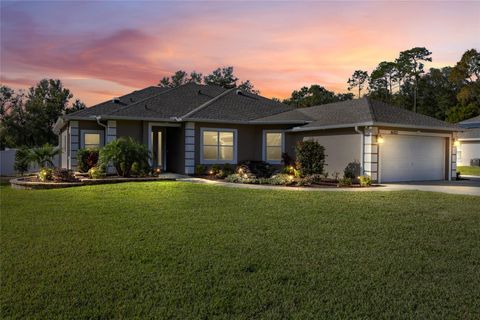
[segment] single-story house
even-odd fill
[[[480,159],[480,116],[476,116],[476,117],[468,119],[458,123],[459,127],[463,128],[463,132],[459,133],[458,137],[459,145],[457,148],[458,164],[460,166],[468,166],[473,165],[472,159]]]
[[[100,147],[112,140],[124,136],[129,136],[147,145],[152,153],[152,165],[167,171],[193,175],[196,164],[235,164],[244,160],[261,160],[280,166],[283,152],[295,157],[295,146],[297,142],[312,139],[325,146],[327,170],[331,175],[337,172],[342,176],[344,168],[351,162],[359,162],[362,173],[371,176],[373,180],[380,182],[426,180],[449,180],[455,177],[456,163],[454,140],[458,127],[433,118],[365,98],[299,109],[238,89],[226,89],[216,86],[191,83],[174,88],[149,87],[59,118],[54,128],[60,138],[62,150],[61,167],[76,169],[76,153],[79,148]]]

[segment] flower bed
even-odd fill
[[[17,178],[10,180],[11,188],[20,189],[49,189],[64,188],[88,185],[105,184],[121,183],[130,182],[153,181],[172,181],[176,180],[175,175],[167,174],[163,174],[156,177],[131,177],[127,178],[115,176],[108,176],[104,178],[98,179],[92,179],[83,177],[78,178],[78,181],[72,182],[62,182],[46,181],[46,182],[39,180],[36,176],[32,176]]]

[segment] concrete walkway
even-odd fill
[[[391,191],[414,190],[455,194],[471,195],[480,196],[480,179],[463,180],[455,181],[436,181],[408,183],[382,184],[381,186],[368,188],[332,188],[328,187],[322,188],[314,188],[296,187],[278,186],[262,185],[246,184],[230,183],[221,181],[217,181],[192,177],[184,176],[177,178],[177,181],[181,181],[185,182],[216,185],[233,188],[255,189],[266,190],[279,190],[302,191],[329,192],[370,192]]]

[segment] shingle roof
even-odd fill
[[[169,88],[150,86],[150,87],[132,92],[123,96],[119,97],[119,102],[115,103],[111,100],[103,102],[99,104],[93,106],[67,115],[65,118],[82,117],[100,116],[108,114],[123,107],[128,105],[139,101],[146,98],[169,90]]]
[[[293,109],[292,107],[270,99],[257,95],[249,93],[239,89],[234,89],[227,92],[222,96],[189,115],[186,119],[197,120],[210,120],[233,121],[251,121],[260,118],[289,111]]]
[[[465,128],[480,128],[480,115],[460,122],[459,121],[458,125]]]
[[[367,125],[386,125],[412,127],[418,127],[437,128],[440,130],[458,130],[457,126],[445,122],[431,117],[413,112],[402,108],[389,105],[382,102],[371,100],[366,97],[361,99],[357,99],[300,109],[296,112],[291,112],[287,115],[281,115],[260,119],[257,121],[271,121],[276,120],[281,117],[289,116],[298,119],[310,119],[311,123],[294,129],[298,130],[309,130],[342,126]]]
[[[476,139],[480,140],[480,128],[469,128],[471,129],[466,129],[462,132],[459,133],[458,136],[461,139]]]

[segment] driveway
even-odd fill
[[[471,195],[480,196],[480,178],[469,178],[469,180],[447,181],[433,181],[383,184],[379,187],[365,188],[311,188],[291,187],[279,186],[261,185],[245,184],[229,183],[221,181],[216,181],[199,178],[185,176],[182,178],[178,178],[177,181],[181,181],[195,183],[201,183],[225,186],[226,187],[252,189],[281,190],[331,192],[369,192],[390,191],[413,190],[448,193],[455,194]]]
[[[480,177],[470,177],[464,180],[446,181],[430,181],[416,182],[396,183],[384,184],[385,187],[390,190],[417,190],[424,191],[441,192],[455,194],[460,194],[473,195],[480,196]]]

